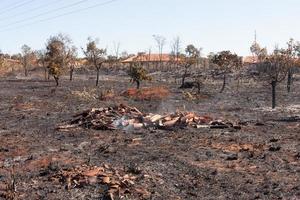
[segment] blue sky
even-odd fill
[[[120,42],[120,49],[133,53],[151,48],[153,52],[157,50],[152,34],[164,35],[169,43],[176,36],[180,36],[183,47],[190,43],[202,48],[204,53],[215,52],[223,50],[230,50],[241,55],[250,55],[249,48],[254,39],[254,31],[257,31],[258,42],[271,49],[277,44],[281,47],[291,37],[300,40],[300,26],[298,25],[300,17],[300,0],[294,0],[118,0],[106,5],[40,23],[34,22],[41,20],[107,1],[108,0],[87,0],[75,6],[51,12],[56,9],[72,4],[80,0],[0,0],[0,48],[3,52],[14,53],[19,52],[22,45],[27,44],[35,49],[42,49],[48,37],[60,32],[69,34],[77,47],[83,47],[88,36],[99,38],[101,47],[107,47],[109,52],[112,51],[113,43]],[[164,51],[169,53],[170,45],[166,44]],[[11,8],[24,2],[26,4],[17,8]],[[40,6],[42,9],[29,11]],[[45,11],[50,13],[44,15]]]

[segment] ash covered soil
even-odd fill
[[[171,94],[163,100],[148,100],[140,101],[117,95],[132,86],[126,76],[102,76],[99,87],[94,87],[94,77],[77,75],[72,83],[64,77],[59,88],[54,88],[54,81],[44,81],[42,77],[36,76],[25,78],[21,76],[1,77],[0,103],[0,199],[192,199],[300,199],[300,121],[286,122],[277,120],[293,116],[300,116],[300,81],[295,81],[292,92],[288,95],[283,84],[278,87],[278,109],[270,110],[270,87],[264,83],[242,82],[238,86],[231,81],[222,95],[218,91],[222,82],[206,82],[201,95],[197,100],[187,99],[177,85],[163,79],[142,85],[145,86],[165,86]],[[63,131],[55,128],[61,123],[72,119],[73,115],[88,109],[122,104],[136,107],[143,112],[160,113],[169,113],[178,110],[191,111],[218,119],[224,119],[243,124],[241,130],[199,128],[174,128],[170,130],[147,130],[141,129],[125,132],[121,130],[108,131],[77,128]],[[104,100],[97,98],[102,90],[114,91],[115,97]]]

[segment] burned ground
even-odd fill
[[[73,82],[67,81],[67,77],[62,81],[60,87],[55,88],[53,81],[44,81],[36,75],[29,79],[18,77],[1,77],[0,102],[0,198],[31,199],[109,199],[107,192],[112,186],[112,180],[116,182],[120,194],[114,194],[114,198],[134,199],[300,199],[300,134],[300,121],[288,122],[279,119],[300,115],[300,83],[296,81],[292,92],[287,95],[284,84],[280,86],[278,93],[278,108],[273,111],[270,108],[270,87],[261,83],[243,82],[238,86],[232,82],[223,94],[218,93],[220,83],[207,82],[200,96],[194,99],[179,90],[178,86],[161,77],[148,84],[152,86],[163,86],[168,89],[170,94],[165,99],[137,100],[120,94],[131,86],[126,76],[102,76],[99,88],[95,88],[93,79],[83,75],[78,75]],[[138,107],[140,111],[164,114],[178,110],[191,111],[214,118],[220,118],[243,124],[241,130],[228,129],[188,128],[165,130],[154,129],[150,130],[142,129],[131,131],[114,130],[108,131],[78,128],[64,131],[56,129],[58,125],[71,119],[73,115],[88,109],[122,104]],[[106,99],[99,98],[103,91],[111,90],[115,94]],[[106,175],[99,176],[99,170]],[[110,177],[109,181],[102,177]]]

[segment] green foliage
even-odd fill
[[[190,44],[185,49],[185,53],[187,54],[181,54],[179,57],[179,59],[178,64],[182,67],[184,68],[184,72],[182,75],[181,88],[184,88],[185,86],[185,80],[189,75],[189,70],[191,67],[192,66],[198,63],[199,61],[200,56],[200,52],[194,45]]]
[[[99,82],[99,72],[102,65],[105,61],[106,49],[102,49],[98,47],[97,46],[98,41],[94,39],[90,38],[88,38],[88,42],[86,45],[86,49],[82,49],[87,59],[89,64],[94,66],[97,70],[97,75],[96,86],[98,86]]]
[[[232,53],[229,51],[223,51],[216,54],[211,57],[211,62],[216,65],[218,66],[218,70],[223,73],[230,72],[234,69],[235,69],[239,68],[242,64],[242,59],[236,54]]]
[[[185,50],[186,53],[188,57],[199,57],[200,53],[200,51],[193,45],[191,44],[187,46]]]
[[[76,57],[76,49],[73,45],[72,47],[72,42],[70,38],[68,36],[61,34],[56,35],[58,36],[51,36],[47,42],[46,49],[46,60],[48,64],[49,72],[55,79],[58,86],[58,81],[59,77],[62,73],[63,68],[71,62],[74,57]]]
[[[130,67],[129,72],[128,70],[128,75],[131,77],[131,81],[137,83],[137,89],[139,89],[140,83],[141,82],[145,80],[149,80],[149,82],[152,78],[148,75],[147,69],[146,71],[141,65],[137,64],[133,65],[135,66]]]
[[[59,77],[62,73],[61,69],[61,65],[58,63],[54,62],[50,62],[49,65],[49,73],[54,76],[57,77]]]
[[[254,42],[250,48],[250,52],[251,51],[253,55],[255,55],[258,59],[260,61],[266,58],[266,57],[268,53],[266,48],[261,48],[259,44],[256,42]]]
[[[61,73],[63,66],[63,55],[64,43],[61,41],[55,38],[51,38],[48,43],[47,48],[47,52],[46,54],[48,63],[49,73],[54,76],[56,76],[58,77]]]
[[[179,59],[178,63],[183,67],[186,69],[197,63],[199,58],[200,58],[200,51],[193,45],[188,45],[185,50],[186,54],[181,54],[179,55]]]
[[[216,54],[212,55],[210,59],[211,63],[215,64],[217,67],[215,68],[214,75],[222,75],[223,77],[223,84],[221,89],[220,92],[221,93],[225,90],[226,82],[226,75],[233,72],[234,70],[239,69],[242,65],[242,58],[240,57],[236,54],[232,53],[229,51],[223,51]]]
[[[32,53],[32,52],[31,48],[27,45],[26,44],[21,47],[22,51],[23,56],[24,55],[27,55],[31,53]]]
[[[88,61],[91,65],[95,65],[93,66],[98,69],[102,64],[105,60],[104,56],[106,55],[106,49],[102,49],[98,47],[97,46],[98,42],[96,39],[88,38],[88,42],[86,45],[86,49],[82,49]]]

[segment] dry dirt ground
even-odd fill
[[[102,76],[99,88],[94,87],[94,76],[75,75],[74,82],[69,82],[66,77],[61,82],[61,86],[55,89],[53,81],[47,81],[32,72],[31,78],[25,78],[20,75],[0,78],[0,199],[81,199],[111,199],[105,193],[105,184],[91,181],[86,184],[70,185],[68,178],[64,179],[58,176],[64,171],[83,166],[96,166],[110,169],[120,176],[128,175],[134,178],[126,186],[129,190],[119,195],[114,194],[114,199],[224,199],[300,199],[300,122],[278,122],[280,118],[300,115],[300,80],[295,82],[291,93],[287,95],[284,84],[278,88],[278,102],[279,108],[273,111],[269,107],[270,103],[269,86],[261,83],[246,82],[240,83],[239,87],[231,82],[223,94],[218,93],[221,83],[206,83],[200,98],[196,100],[186,99],[177,86],[163,79],[150,83],[154,85],[162,85],[170,90],[170,96],[163,100],[139,101],[125,97],[118,96],[107,100],[99,100],[97,97],[102,89],[112,89],[117,95],[131,86],[126,76]],[[222,129],[216,130],[203,128],[198,130],[193,128],[166,130],[104,131],[99,130],[77,129],[66,131],[56,131],[57,125],[72,118],[74,114],[87,109],[120,104],[121,103],[136,107],[144,112],[161,113],[183,110],[244,123],[241,130]]]

